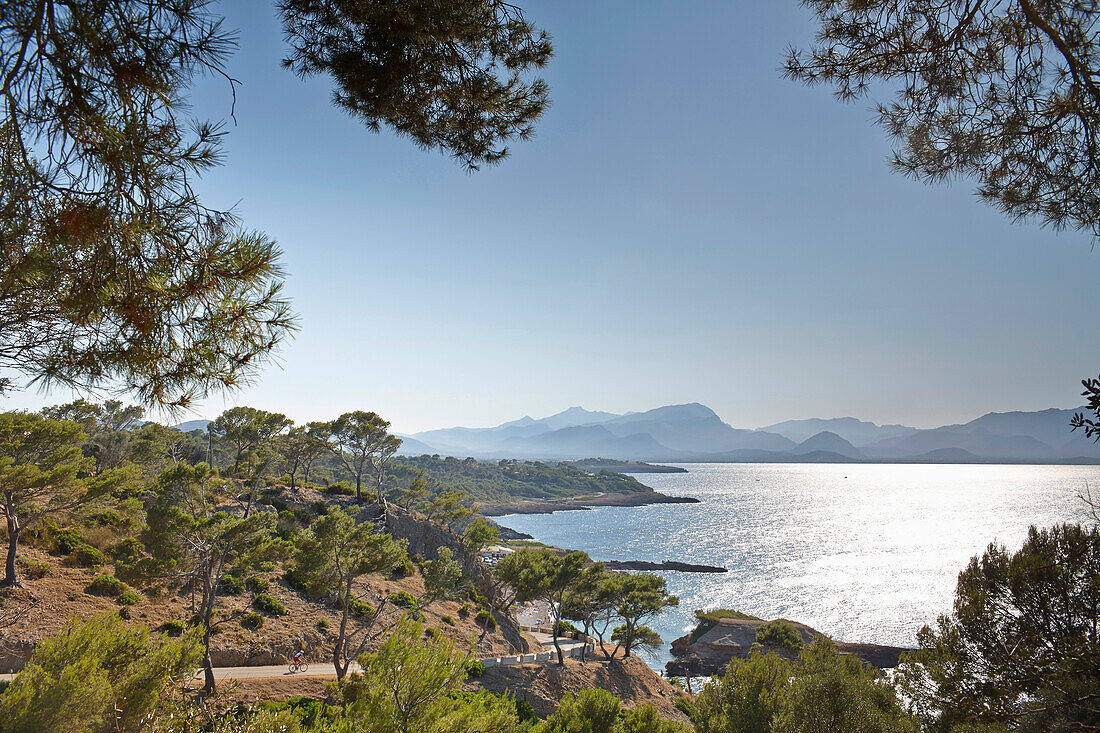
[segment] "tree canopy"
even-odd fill
[[[1095,2],[1054,2],[1047,0],[868,0],[860,2],[802,0],[819,24],[815,43],[807,50],[790,49],[784,69],[789,79],[834,87],[837,98],[847,101],[865,97],[874,89],[894,90],[894,100],[877,104],[878,122],[897,144],[891,167],[918,180],[936,182],[962,175],[978,181],[977,195],[1016,220],[1035,218],[1047,226],[1076,228],[1100,236],[1100,155],[1100,49],[1097,45],[1098,11]]]
[[[136,394],[143,403],[181,409],[211,392],[243,385],[298,326],[283,290],[281,251],[269,236],[245,227],[232,212],[208,205],[196,193],[195,180],[223,161],[223,124],[190,118],[187,97],[196,76],[213,75],[235,84],[225,67],[238,39],[218,13],[216,0],[25,1],[0,7],[0,323],[0,366],[44,386],[118,389]],[[330,75],[337,87],[334,102],[378,131],[384,125],[424,147],[443,149],[471,167],[500,161],[507,153],[506,140],[530,137],[533,123],[547,107],[546,83],[527,76],[551,57],[550,39],[526,20],[518,7],[496,0],[449,0],[445,2],[339,0],[299,2],[277,2],[290,50],[285,65],[303,76]],[[0,387],[11,388],[14,380],[4,377]]]

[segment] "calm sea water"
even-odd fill
[[[668,644],[693,626],[693,609],[732,608],[767,619],[781,617],[801,621],[839,640],[907,646],[915,644],[916,631],[951,609],[957,576],[969,559],[995,541],[1014,549],[1022,544],[1029,526],[1084,520],[1084,506],[1078,496],[1087,486],[1100,487],[1100,466],[790,464],[683,464],[688,474],[638,474],[637,479],[663,493],[699,498],[701,503],[627,508],[611,507],[542,515],[515,515],[499,518],[502,524],[556,546],[584,550],[597,560],[675,560],[728,567],[726,575],[664,573],[681,606],[664,614],[654,625]],[[667,647],[659,659],[650,660],[658,670],[669,657]]]

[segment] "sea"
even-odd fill
[[[646,660],[659,672],[670,657],[668,643],[692,629],[695,609],[729,608],[766,619],[783,618],[802,622],[841,641],[914,647],[918,629],[951,611],[958,573],[993,542],[1014,549],[1021,546],[1031,525],[1042,527],[1087,520],[1085,497],[1091,488],[1100,500],[1100,466],[872,464],[694,464],[680,464],[688,473],[634,474],[636,479],[664,494],[699,498],[699,503],[599,508],[539,515],[512,515],[497,518],[501,524],[558,547],[583,550],[596,560],[678,561],[726,567],[727,574],[661,573],[680,603],[650,624],[665,639],[664,649]]]

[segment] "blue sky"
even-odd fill
[[[349,409],[375,409],[403,432],[453,425],[489,425],[528,414],[540,417],[574,405],[619,412],[689,401],[705,402],[736,427],[757,427],[789,418],[845,416],[925,426],[968,420],[987,411],[1076,406],[1080,379],[1100,372],[1093,285],[1098,259],[1088,237],[1013,224],[974,198],[968,181],[930,188],[887,170],[888,141],[871,123],[870,102],[841,105],[824,89],[808,89],[782,79],[777,71],[787,44],[805,44],[812,31],[807,13],[792,0],[770,3],[529,0],[522,6],[555,37],[556,57],[545,72],[554,100],[533,141],[515,144],[505,164],[470,175],[448,158],[387,134],[373,135],[330,105],[327,80],[302,81],[278,66],[285,49],[273,8],[261,3],[224,3],[242,40],[230,70],[240,81],[226,164],[203,181],[208,204],[236,207],[247,224],[275,236],[283,250],[302,331],[252,388],[208,400],[196,413],[210,417],[237,403],[281,411],[299,421],[330,418]],[[195,90],[195,111],[217,119],[229,115],[226,85],[210,80]],[[10,407],[34,407],[71,396],[26,393],[7,400]]]

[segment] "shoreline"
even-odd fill
[[[488,503],[477,503],[478,510],[486,517],[499,517],[518,514],[550,514],[560,511],[584,511],[599,507],[633,507],[666,504],[701,503],[698,498],[670,496],[652,490],[652,492],[606,493],[599,495],[573,497],[560,499],[527,499],[516,501],[492,504]]]

